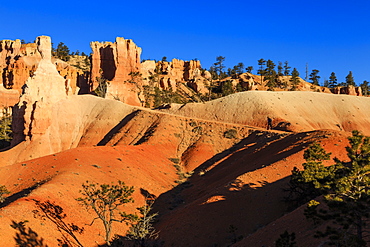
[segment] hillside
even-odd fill
[[[120,83],[129,76],[123,73],[129,67],[109,67],[106,59],[105,73],[112,72],[112,82],[117,84],[110,90],[118,90],[121,98],[110,99],[89,95],[72,95],[66,77],[61,76],[51,57],[51,42],[48,36],[37,37],[39,62],[34,74],[27,79],[18,103],[13,108],[13,139],[10,147],[0,152],[0,185],[4,185],[11,192],[0,206],[0,237],[2,246],[14,246],[16,234],[25,241],[43,238],[43,246],[60,246],[60,241],[69,242],[71,246],[98,246],[104,244],[104,229],[100,221],[91,224],[96,215],[75,200],[81,195],[82,184],[87,181],[104,184],[116,183],[119,179],[135,189],[133,202],[119,209],[129,213],[137,212],[137,208],[144,205],[146,196],[154,197],[153,212],[159,212],[154,225],[159,234],[158,245],[169,246],[254,246],[274,246],[274,242],[284,230],[296,231],[298,246],[318,246],[325,240],[317,240],[312,237],[314,231],[312,225],[302,219],[303,207],[295,208],[284,200],[289,177],[294,167],[302,168],[303,152],[313,143],[320,143],[333,156],[345,161],[346,157],[345,147],[349,145],[347,138],[352,130],[358,130],[370,136],[370,99],[366,97],[302,91],[249,91],[236,93],[204,103],[167,104],[154,109],[142,107],[141,95],[135,81]],[[200,63],[185,63],[177,60],[173,63],[161,63],[162,69],[179,77],[183,76],[181,68],[194,72],[199,70]],[[141,50],[129,40],[117,39],[116,43],[93,43],[96,52],[101,52],[106,47],[118,50],[125,45],[140,55]],[[12,221],[23,222],[34,232],[18,232],[11,227]],[[128,225],[114,222],[113,233],[123,236],[128,229]],[[132,61],[139,70],[138,56],[121,55],[120,62]],[[48,209],[57,214],[56,218],[50,217],[50,212],[40,207],[40,203],[47,203]],[[267,117],[273,118],[271,130],[267,130]],[[96,55],[92,65],[101,63]],[[329,160],[324,165],[332,165],[335,161]]]

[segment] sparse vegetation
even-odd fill
[[[3,109],[2,117],[0,119],[0,149],[10,146],[10,142],[12,139],[12,129],[11,124],[12,126],[12,117],[7,110],[8,109]]]
[[[233,139],[237,138],[237,130],[235,129],[228,129],[228,130],[224,132],[224,137],[228,139]]]
[[[107,88],[109,84],[108,80],[105,78],[101,70],[100,72],[100,76],[98,77],[96,77],[97,83],[98,81],[98,85],[97,87],[93,92],[99,97],[105,98],[107,90]]]
[[[331,243],[340,246],[366,246],[365,238],[365,234],[369,231],[368,222],[370,222],[370,189],[370,137],[366,137],[357,131],[352,131],[352,137],[348,137],[350,146],[346,148],[348,157],[350,161],[347,162],[334,158],[335,164],[327,167],[323,166],[322,160],[328,159],[330,154],[326,153],[321,146],[317,144],[309,148],[304,157],[307,162],[303,164],[304,170],[300,171],[296,168],[293,170],[292,179],[300,188],[301,192],[305,189],[305,199],[319,195],[323,195],[325,207],[321,207],[321,203],[315,200],[310,201],[305,212],[306,217],[313,220],[317,224],[321,222],[331,222],[331,225],[327,227],[325,231],[318,231],[316,237],[329,237]]]
[[[278,238],[275,242],[275,247],[296,247],[298,246],[295,240],[296,237],[294,232],[292,233],[288,233],[290,232],[286,231],[280,235],[279,240]]]
[[[5,185],[0,185],[0,203],[3,203],[5,200],[4,194],[5,195],[10,193],[7,189]]]
[[[131,225],[127,234],[127,238],[134,241],[138,246],[147,246],[148,241],[157,239],[159,234],[155,229],[153,226],[153,223],[158,213],[151,213],[153,204],[155,202],[152,200],[146,200],[146,202],[144,206],[137,208],[137,209],[140,213],[140,215],[137,219],[135,223]]]
[[[112,222],[130,222],[137,218],[132,214],[127,214],[124,212],[120,211],[119,207],[123,205],[128,203],[133,202],[132,194],[134,191],[134,187],[126,186],[124,182],[120,181],[116,184],[105,184],[91,183],[87,181],[87,182],[82,185],[83,189],[79,192],[84,196],[77,199],[75,199],[85,205],[87,209],[93,210],[97,217],[92,220],[92,225],[97,218],[104,224],[105,235],[104,239],[109,246],[111,242],[112,226]]]

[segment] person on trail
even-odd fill
[[[269,117],[267,117],[267,130],[271,130],[272,128],[272,119]]]

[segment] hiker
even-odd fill
[[[271,130],[272,128],[272,119],[269,117],[267,117],[267,130]]]

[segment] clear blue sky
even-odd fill
[[[79,50],[90,54],[90,41],[114,41],[117,36],[131,39],[143,49],[142,59],[161,59],[164,55],[169,59],[176,58],[186,60],[197,58],[201,61],[203,67],[208,69],[219,55],[226,57],[225,65],[230,68],[240,62],[257,69],[257,60],[261,58],[273,60],[276,64],[280,61],[288,61],[291,67],[296,67],[300,73],[301,77],[305,78],[305,67],[308,62],[309,73],[313,69],[318,69],[321,83],[330,76],[330,72],[335,72],[340,83],[351,69],[357,84],[370,79],[370,16],[370,1],[366,0],[343,1],[345,0],[295,1],[276,0],[258,1],[198,1],[144,1],[122,0],[96,1],[76,0],[52,1],[48,0],[22,1],[7,1],[0,6],[1,20],[0,39],[23,39],[27,42],[31,42],[39,35],[51,36],[53,43],[63,42],[73,51]]]

